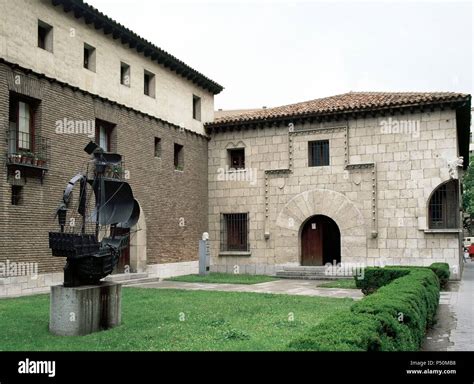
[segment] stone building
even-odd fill
[[[351,93],[275,108],[219,113],[214,122],[206,125],[209,136],[209,231],[212,242],[212,269],[218,271],[290,275],[309,266],[323,266],[327,263],[349,263],[361,265],[428,265],[437,261],[450,263],[454,278],[459,277],[462,266],[460,192],[459,177],[468,166],[471,95],[451,93],[375,93]]]
[[[121,263],[125,270],[142,276],[165,276],[197,272],[198,241],[207,229],[207,152],[208,140],[203,124],[214,119],[214,95],[221,91],[222,87],[173,56],[150,43],[80,0],[0,0],[0,151],[3,160],[0,171],[0,296],[34,292],[61,281],[64,258],[52,258],[48,243],[48,232],[58,229],[54,214],[69,179],[82,169],[90,157],[82,150],[91,139],[107,150],[123,154],[125,161],[123,165],[141,209],[141,219],[131,232],[129,249]],[[32,267],[35,273],[24,276],[25,268]]]

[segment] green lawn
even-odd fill
[[[211,273],[206,276],[194,275],[188,275],[175,277],[167,279],[173,281],[199,283],[220,283],[243,284],[255,284],[267,282],[276,280],[274,277],[263,275],[235,274],[223,273]]]
[[[256,350],[285,350],[290,341],[303,335],[322,320],[336,311],[345,310],[354,302],[350,299],[277,295],[250,293],[123,288],[122,325],[111,330],[80,337],[65,337],[53,336],[48,332],[49,310],[49,295],[44,295],[0,300],[0,350],[6,351],[159,351],[180,350],[184,351],[223,350],[245,351]]]
[[[357,289],[356,284],[354,279],[338,279],[340,280],[329,281],[331,282],[324,283],[318,286],[318,288],[336,288],[353,289]]]

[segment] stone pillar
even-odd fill
[[[71,336],[84,335],[112,328],[121,324],[121,284],[109,282],[104,282],[99,285],[66,288],[62,285],[51,287],[50,320],[49,329],[52,334],[63,336]]]

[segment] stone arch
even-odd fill
[[[145,214],[143,209],[139,203],[140,209],[140,216],[138,221],[136,225],[131,228],[130,241],[130,273],[137,273],[146,272],[147,266],[147,234]]]
[[[321,215],[331,218],[339,228],[341,236],[341,262],[365,262],[367,255],[367,224],[362,213],[351,200],[341,193],[336,191],[318,188],[300,193],[291,199],[283,208],[277,216],[276,225],[275,248],[285,248],[290,247],[297,248],[298,252],[291,257],[291,263],[298,263],[300,259],[300,233],[302,225],[312,216]],[[288,255],[291,253],[288,249],[279,253]],[[285,260],[284,256],[274,261],[278,263]]]

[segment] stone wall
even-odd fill
[[[270,273],[281,265],[300,265],[300,232],[302,223],[312,215],[321,214],[331,217],[338,225],[341,232],[341,256],[343,262],[358,262],[370,265],[388,264],[427,265],[439,260],[450,263],[454,275],[459,274],[460,242],[460,231],[428,231],[427,208],[429,197],[435,188],[450,179],[448,163],[458,157],[456,130],[456,115],[454,110],[406,114],[389,117],[353,119],[337,123],[311,123],[250,129],[240,128],[212,134],[209,146],[209,222],[213,270],[232,271],[235,265],[247,273]],[[236,255],[226,256],[219,255],[220,213],[249,213],[251,256]],[[308,168],[308,140],[330,140],[330,166]],[[245,147],[246,171],[233,178],[231,171],[222,172],[228,165],[227,149]],[[401,132],[386,128],[396,121],[409,122]],[[247,175],[250,181],[233,181],[242,175]]]

